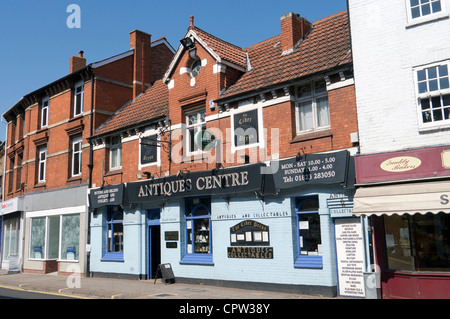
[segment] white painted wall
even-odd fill
[[[420,119],[413,68],[440,61],[450,60],[450,20],[448,16],[450,8],[450,0],[442,0],[444,11],[440,19],[410,26],[408,21],[407,0],[349,0],[349,7],[354,63],[359,132],[361,154],[368,154],[450,144],[450,121],[431,130],[419,129]]]

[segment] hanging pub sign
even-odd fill
[[[97,208],[101,207],[106,206],[122,205],[123,200],[124,186],[122,183],[117,185],[111,185],[104,187],[93,189],[90,190],[89,197],[90,208]]]
[[[253,144],[258,142],[258,110],[253,110],[251,111],[245,112],[234,115],[235,142],[236,146]]]
[[[148,164],[157,162],[157,147],[158,149],[157,135],[153,135],[151,136],[145,137],[141,139],[140,148],[141,164]]]
[[[351,167],[353,160],[350,156],[348,151],[341,151],[337,152],[324,154],[308,154],[285,160],[280,160],[278,170],[273,176],[276,189],[284,189],[303,185],[314,184],[327,184],[336,183],[349,185],[353,185],[353,176]]]
[[[261,167],[265,164],[257,163],[243,166],[213,170],[193,172],[181,172],[179,174],[161,178],[136,182],[127,183],[126,192],[126,200],[129,204],[134,203],[142,203],[154,200],[190,196],[202,196],[228,194],[261,191],[263,186],[263,179],[261,173]]]

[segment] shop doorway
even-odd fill
[[[153,279],[155,278],[158,265],[161,263],[161,249],[160,216],[160,209],[155,209],[147,211],[147,275],[147,279]]]

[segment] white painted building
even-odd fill
[[[437,145],[450,144],[450,118],[447,109],[450,105],[450,94],[448,72],[450,68],[450,0],[421,0],[419,5],[419,0],[349,0],[349,6],[356,88],[361,154],[367,154]],[[422,110],[430,99],[436,107],[434,115],[427,109]],[[432,77],[438,65],[442,73],[439,79]],[[417,77],[429,72],[430,77],[419,82]],[[419,93],[419,85],[428,84],[428,89]],[[442,97],[438,108],[438,99],[433,97]]]
[[[450,298],[450,189],[450,76],[450,0],[348,0],[349,10],[357,105],[360,154],[355,157],[356,185],[353,214],[357,216],[369,216],[373,232],[374,269],[381,274],[377,287],[382,298]]]

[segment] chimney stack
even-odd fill
[[[146,90],[146,88],[150,86],[152,81],[151,53],[151,35],[141,31],[137,30],[130,31],[130,48],[134,50],[134,62],[133,69],[134,67],[133,78],[133,99]]]
[[[296,44],[305,37],[312,27],[312,24],[304,18],[300,17],[300,15],[291,12],[282,16],[281,17],[281,47],[284,55],[293,52]]]
[[[85,67],[86,65],[86,58],[83,57],[84,53],[83,51],[79,51],[78,56],[79,57],[73,56],[70,59],[70,68],[69,73],[72,73],[77,71]]]

